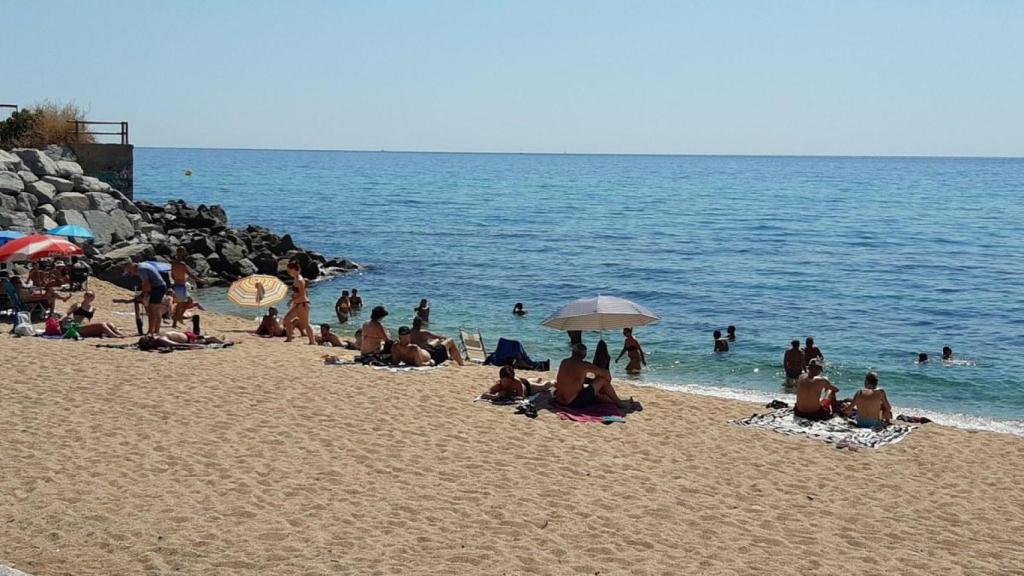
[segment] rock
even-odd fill
[[[53,201],[56,195],[56,189],[50,184],[44,181],[36,181],[25,184],[25,188],[26,192],[33,194],[37,200],[39,204],[52,204]]]
[[[38,201],[35,195],[27,192],[23,192],[17,195],[17,210],[24,212],[33,213],[38,204]]]
[[[96,192],[89,192],[84,195],[88,198],[90,210],[100,210],[106,212],[121,208],[119,201],[113,197],[107,194]]]
[[[113,232],[116,239],[130,239],[136,236],[135,228],[129,214],[122,210],[114,209],[109,214],[114,226]]]
[[[16,195],[24,191],[25,186],[23,181],[15,172],[2,171],[0,174],[0,193],[10,195]]]
[[[84,174],[83,170],[80,165],[76,162],[64,160],[61,160],[56,162],[57,171],[59,176],[63,178],[69,179],[75,176],[79,176]]]
[[[226,242],[218,246],[218,252],[229,264],[235,264],[246,257],[247,253],[243,247],[237,244]]]
[[[22,148],[12,150],[13,153],[19,157],[26,168],[38,176],[59,176],[56,164],[51,158],[39,150]]]
[[[279,239],[279,241],[272,248],[275,254],[281,255],[294,250],[297,248],[290,234],[286,234]]]
[[[16,211],[17,204],[17,200],[16,196],[11,196],[4,194],[0,194],[0,210],[9,211]]]
[[[84,194],[75,192],[68,192],[55,195],[52,202],[58,210],[72,210],[83,211],[91,209],[89,200]]]
[[[55,216],[55,220],[61,225],[75,225],[87,228],[90,226],[89,225],[85,218],[79,211],[71,210],[58,210]]]
[[[105,246],[132,238],[135,234],[134,227],[127,218],[127,214],[120,210],[116,210],[109,213],[97,210],[88,210],[83,213],[89,228],[95,236],[93,241],[99,246]]]
[[[41,151],[55,162],[64,161],[76,162],[77,158],[73,151],[69,148],[61,145],[51,144]]]
[[[273,255],[268,252],[262,252],[257,255],[253,261],[259,273],[270,275],[276,275],[278,271],[278,261]]]
[[[106,192],[111,189],[110,185],[103,182],[94,177],[81,175],[75,175],[70,178],[74,186],[74,190],[80,192]]]
[[[24,169],[21,159],[16,155],[4,150],[0,150],[0,170],[7,170],[16,172]]]
[[[225,272],[224,265],[224,261],[217,253],[213,253],[206,256],[206,261],[212,273],[221,273]]]
[[[29,216],[23,212],[0,210],[0,227],[27,233],[34,233],[34,222]]]
[[[243,258],[237,262],[235,272],[238,277],[245,277],[256,273],[258,268],[247,258]]]
[[[152,246],[145,244],[130,244],[130,245],[107,252],[103,255],[108,259],[115,262],[130,260],[136,262],[151,260],[155,255]]]
[[[209,276],[211,271],[209,264],[204,256],[197,254],[190,254],[187,258],[187,262],[192,269],[196,272],[198,276],[203,277]]]
[[[58,226],[58,225],[51,217],[44,214],[41,214],[35,217],[35,225],[39,230],[43,231],[47,231],[54,228]]]
[[[34,212],[35,216],[45,215],[55,220],[56,212],[55,207],[51,204],[41,204],[37,206]]]
[[[41,179],[55,188],[58,193],[71,192],[75,185],[69,180],[53,176],[45,176]]]
[[[192,239],[192,240],[185,244],[187,250],[193,254],[201,254],[205,256],[215,253],[215,246],[212,241],[206,237],[199,236]]]
[[[17,172],[18,175],[22,180],[25,184],[27,184],[38,181],[40,179],[31,172],[26,170],[22,170]]]
[[[111,189],[109,192],[110,196],[121,202],[121,208],[130,214],[139,214],[141,212],[137,206],[121,192],[115,189]]]

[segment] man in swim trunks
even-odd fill
[[[391,350],[391,354],[392,360],[396,363],[403,363],[413,366],[430,366],[435,364],[429,352],[411,342],[411,331],[409,327],[403,326],[398,329],[399,340],[392,345]]]
[[[360,343],[360,352],[364,354],[378,354],[384,351],[385,344],[390,338],[390,334],[381,322],[388,314],[387,310],[382,306],[375,306],[371,312],[371,319],[362,325],[362,339]]]
[[[784,355],[784,369],[786,376],[786,386],[794,386],[802,373],[805,365],[803,354],[800,348],[800,341],[795,339],[791,341],[791,348],[786,351]]]
[[[557,372],[555,388],[555,399],[562,405],[573,408],[581,408],[600,403],[612,404],[622,408],[630,408],[636,405],[632,400],[624,401],[619,398],[611,383],[611,372],[586,361],[587,347],[581,343],[571,345],[571,357],[562,361]],[[584,386],[584,382],[590,373],[594,376],[592,384]]]
[[[797,382],[796,403],[794,410],[794,416],[816,421],[830,419],[833,415],[832,411],[836,403],[836,395],[838,388],[822,375],[823,369],[823,362],[815,357],[808,365],[808,372],[802,375]],[[822,391],[827,391],[826,397],[822,399]]]
[[[436,364],[441,364],[450,357],[459,366],[464,366],[464,361],[456,343],[450,338],[432,333],[422,328],[423,322],[419,317],[413,319],[411,334],[410,335],[412,343],[428,351]]]
[[[857,411],[855,421],[856,427],[871,428],[888,425],[892,419],[892,410],[884,390],[878,388],[878,375],[874,372],[869,372],[865,377],[864,389],[857,391],[848,409]]]
[[[142,281],[142,302],[146,310],[148,323],[147,334],[153,335],[160,333],[164,297],[167,291],[167,284],[153,264],[147,262],[139,263],[130,262],[123,267],[126,274],[137,275]]]
[[[815,346],[813,337],[807,337],[805,340],[805,348],[803,349],[803,353],[805,368],[808,366],[811,360],[816,358],[824,361],[824,356],[820,349]]]
[[[183,317],[186,310],[190,307],[192,300],[189,295],[187,280],[191,278],[194,282],[197,281],[197,275],[188,265],[186,261],[187,257],[187,253],[184,247],[179,246],[176,251],[174,262],[172,264],[170,274],[172,282],[172,290],[175,301],[175,305],[172,318],[172,328],[177,328],[179,322],[183,322]]]
[[[332,346],[341,348],[346,346],[345,345],[338,336],[332,332],[329,324],[324,323],[320,325],[320,335],[315,337],[316,343],[320,345],[328,344]]]

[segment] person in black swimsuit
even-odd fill
[[[629,362],[626,367],[627,374],[640,374],[642,366],[647,366],[645,354],[638,340],[634,337],[632,328],[623,328],[624,341],[623,348],[615,361],[617,364],[624,354],[629,356]]]
[[[101,322],[92,323],[96,309],[93,303],[95,299],[95,293],[88,291],[84,293],[82,303],[77,303],[69,308],[67,315],[74,319],[75,322],[79,324],[78,334],[82,337],[98,337],[123,338],[127,336],[122,333],[112,324]]]

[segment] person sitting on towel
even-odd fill
[[[275,307],[270,307],[267,313],[263,318],[255,333],[257,335],[267,337],[281,337],[286,335],[286,331],[278,316],[278,309]]]
[[[335,347],[344,348],[346,346],[337,335],[332,332],[329,324],[324,323],[320,325],[320,335],[316,336],[315,340],[318,345],[330,345]]]
[[[836,404],[836,395],[838,388],[822,375],[823,369],[823,360],[814,357],[808,365],[808,372],[801,375],[797,382],[796,398],[796,404],[794,408],[794,416],[816,421],[830,419],[833,415],[833,408]],[[822,399],[822,391],[827,391],[826,397]]]
[[[459,366],[464,366],[464,361],[456,343],[451,338],[441,335],[435,334],[423,329],[423,321],[418,317],[413,319],[410,340],[414,344],[428,351],[436,364],[441,364],[450,357]]]
[[[362,332],[362,338],[360,344],[360,351],[364,354],[378,354],[385,351],[386,344],[390,339],[390,334],[387,328],[382,324],[382,320],[390,313],[382,306],[377,306],[372,309],[370,320],[364,323],[361,328]]]
[[[417,345],[411,342],[411,332],[410,328],[406,326],[401,326],[398,331],[399,339],[391,347],[390,353],[394,364],[403,363],[412,366],[432,366],[434,363],[429,352]],[[363,338],[365,343],[366,336],[365,332]]]
[[[878,375],[874,372],[868,372],[865,377],[864,389],[857,391],[853,398],[848,410],[856,410],[855,424],[859,427],[866,428],[875,428],[881,425],[888,425],[892,419],[892,410],[884,390],[878,388]]]
[[[542,384],[540,378],[534,383],[525,378],[516,377],[514,366],[502,366],[499,371],[499,378],[487,393],[480,395],[483,400],[511,400],[524,398],[540,392],[549,390],[554,386],[551,382]]]
[[[584,344],[578,343],[571,346],[571,357],[562,361],[557,372],[555,388],[555,398],[560,404],[572,408],[582,408],[596,404],[612,404],[622,408],[636,408],[637,404],[633,400],[623,401],[618,397],[612,384],[610,371],[586,361],[587,349]],[[588,385],[583,384],[589,375],[593,375],[593,381]]]

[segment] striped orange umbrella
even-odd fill
[[[254,307],[268,306],[284,299],[288,293],[288,286],[277,278],[269,275],[253,275],[235,281],[228,290],[228,299],[241,306]]]

